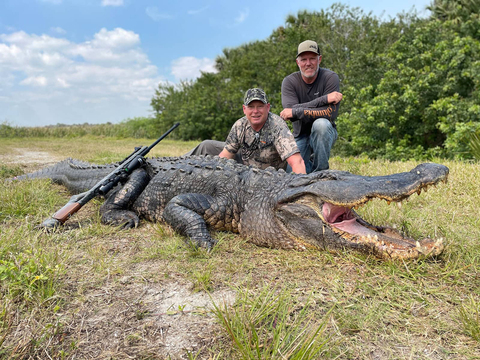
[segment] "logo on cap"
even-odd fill
[[[310,40],[306,40],[298,45],[297,58],[301,53],[306,52],[312,52],[318,54],[316,55],[320,55],[318,47],[318,44],[314,41]]]

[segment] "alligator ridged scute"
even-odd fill
[[[237,232],[254,244],[275,248],[302,250],[308,249],[335,250],[350,249],[385,259],[414,259],[439,255],[444,247],[442,239],[409,239],[394,229],[370,224],[361,218],[353,209],[375,198],[399,202],[428,187],[447,180],[448,168],[440,164],[428,163],[421,164],[409,172],[373,177],[355,175],[344,171],[328,170],[305,175],[288,173],[270,168],[263,170],[242,165],[230,160],[213,157],[167,157],[147,159],[146,166],[135,171],[126,182],[109,193],[101,209],[103,223],[128,227],[138,226],[140,217],[148,220],[166,222],[195,245],[210,248],[216,243],[211,236],[210,229]],[[17,178],[21,179],[43,177],[64,185],[73,193],[78,193],[90,188],[114,169],[117,164],[95,165],[72,159],[68,159],[51,167]]]

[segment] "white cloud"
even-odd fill
[[[22,31],[9,34],[0,34],[0,40],[20,47],[26,49],[33,51],[43,50],[44,51],[50,51],[54,49],[58,49],[63,48],[69,44],[69,40],[47,36],[49,35],[43,35],[39,36],[34,34],[30,35]]]
[[[34,86],[45,87],[47,84],[47,79],[43,76],[40,76],[36,77],[30,77],[20,82],[20,85],[29,85]]]
[[[56,84],[58,87],[67,88],[71,86],[71,85],[67,83],[67,81],[63,78],[58,77],[54,80],[56,80]]]
[[[59,27],[52,27],[50,28],[51,32],[62,35],[65,34],[66,34],[66,32],[63,28]]]
[[[240,12],[238,16],[234,19],[235,24],[237,24],[237,25],[242,23],[248,18],[249,14],[249,8],[245,8],[244,10]]]
[[[122,0],[102,0],[102,6],[122,6],[124,5],[124,1]]]
[[[202,72],[209,72],[216,73],[217,71],[215,68],[215,60],[207,58],[200,59],[193,57],[182,57],[177,59],[172,62],[172,73],[177,81],[182,80],[191,80],[196,78],[200,76]]]
[[[138,34],[121,28],[110,30],[103,28],[86,41],[76,43],[71,41],[53,36],[31,34],[21,31],[9,34],[0,34],[0,107],[2,115],[20,125],[37,125],[43,120],[49,124],[56,115],[60,120],[55,122],[70,123],[119,121],[128,117],[145,115],[150,109],[149,103],[161,79],[157,67],[151,64],[147,56],[140,47],[140,38]],[[99,120],[99,114],[106,114]],[[84,117],[84,121],[76,120]],[[34,122],[28,124],[29,119]],[[96,109],[99,113],[94,115]]]
[[[159,21],[168,19],[172,19],[173,17],[172,15],[160,12],[157,7],[147,7],[146,9],[146,13],[151,19],[155,21]]]
[[[199,13],[201,13],[208,9],[211,6],[206,6],[204,7],[199,9],[195,9],[189,10],[186,12],[190,15],[195,15]]]
[[[110,47],[119,48],[125,48],[132,47],[136,45],[139,45],[140,41],[139,35],[132,31],[128,31],[121,28],[117,28],[112,31],[109,31],[103,28],[98,33],[94,35],[94,39],[92,43],[95,47],[99,47],[106,48]]]

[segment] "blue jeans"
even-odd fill
[[[183,156],[190,156],[194,155],[199,156],[204,156],[208,155],[215,156],[219,155],[225,146],[225,142],[218,141],[214,140],[204,140],[198,145],[193,149]],[[235,161],[241,164],[243,163],[240,152],[235,153]]]
[[[295,138],[298,147],[301,155],[305,163],[307,173],[329,169],[329,165],[328,161],[330,156],[330,152],[338,136],[337,130],[331,125],[330,121],[324,118],[320,118],[315,120],[312,126],[311,133],[310,135],[302,134]],[[310,157],[313,153],[313,158]]]

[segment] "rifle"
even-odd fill
[[[92,199],[99,195],[105,195],[123,179],[127,178],[133,171],[143,166],[146,162],[145,157],[149,152],[155,146],[177,127],[181,124],[176,123],[165,133],[161,136],[150,146],[136,147],[132,153],[119,163],[118,167],[96,184],[88,191],[72,196],[66,205],[56,212],[52,217],[45,220],[40,226],[41,228],[50,229],[56,228],[66,222],[71,216]]]

